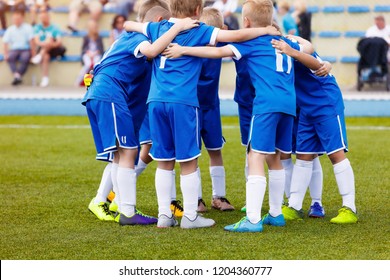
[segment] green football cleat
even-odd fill
[[[240,211],[242,212],[246,212],[246,205],[242,207]]]
[[[104,202],[98,203],[94,203],[94,199],[96,198],[93,198],[90,203],[88,207],[88,208],[99,220],[104,221],[114,221],[114,217],[111,214],[108,208],[108,204]]]
[[[358,219],[358,218],[357,214],[352,211],[349,207],[344,206],[338,210],[338,215],[330,220],[331,223],[340,224],[348,224],[357,223]]]
[[[291,207],[282,207],[282,213],[286,221],[287,220],[303,220],[304,214],[302,208],[301,210],[297,210]]]
[[[113,213],[116,213],[118,210],[118,205],[115,201],[114,199],[110,204],[109,207],[109,211]]]

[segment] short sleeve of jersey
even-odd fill
[[[217,36],[219,31],[219,28],[216,28],[212,26],[204,25],[206,24],[201,24],[198,28],[197,33],[196,33],[199,37],[199,44],[202,45],[215,45]]]
[[[144,34],[138,33],[137,32],[129,43],[128,48],[129,53],[133,53],[136,58],[138,58],[145,56],[140,52],[140,48],[142,44],[149,43],[149,41],[147,37]]]
[[[233,58],[237,60],[239,60],[243,57],[247,56],[250,52],[250,50],[247,45],[248,44],[238,43],[232,43],[227,45],[232,51],[234,54]]]

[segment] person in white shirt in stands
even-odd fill
[[[237,19],[234,14],[236,12],[238,4],[238,0],[216,0],[213,5],[212,7],[215,8],[221,12],[224,18],[224,24],[227,25],[230,30],[235,30],[239,29],[239,24]]]
[[[384,39],[389,45],[389,49],[387,55],[387,59],[390,64],[390,25],[386,25],[385,19],[383,15],[377,15],[375,18],[375,25],[371,26],[366,32],[365,37],[379,37]]]

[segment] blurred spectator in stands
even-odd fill
[[[104,5],[108,3],[108,0],[72,0],[69,7],[69,16],[68,25],[67,27],[73,32],[78,32],[77,25],[80,15],[83,11],[87,11],[90,15],[90,18],[98,22],[103,12],[103,9]]]
[[[37,20],[37,16],[41,10],[49,10],[50,6],[49,4],[49,0],[26,0],[26,3],[29,9],[29,11],[31,15],[31,24],[34,25],[36,24]]]
[[[297,25],[298,29],[299,36],[309,41],[311,41],[311,17],[312,17],[311,13],[307,11],[307,7],[306,2],[305,0],[295,0],[293,5],[294,7],[294,11],[292,14],[293,18],[294,18]]]
[[[130,13],[134,12],[134,8],[135,6],[136,0],[116,0],[117,14],[124,16],[127,19]]]
[[[114,17],[112,25],[112,30],[111,28],[109,40],[110,46],[124,31],[125,33],[124,27],[124,23],[126,20],[126,19],[123,15],[119,15],[119,14]]]
[[[208,7],[213,5],[214,4],[216,0],[205,0],[204,3],[204,7]]]
[[[224,18],[224,24],[228,26],[228,29],[233,30],[239,29],[239,25],[238,20],[234,14],[236,12],[238,4],[238,0],[216,0],[213,5],[212,7],[213,7],[219,10],[223,14]]]
[[[95,64],[100,61],[101,58],[104,51],[103,41],[99,33],[99,29],[98,24],[95,20],[91,19],[88,22],[87,27],[88,33],[83,39],[82,51],[81,55],[82,59],[82,64],[83,66],[76,80],[76,86],[83,85],[83,79],[85,74],[92,70]]]
[[[12,18],[13,24],[6,31],[3,37],[4,47],[4,58],[8,63],[13,74],[13,78],[12,85],[18,85],[22,83],[22,78],[27,70],[30,60],[35,51],[33,39],[33,30],[30,24],[24,23],[24,13],[20,11],[16,11],[12,14]]]
[[[2,28],[3,29],[7,29],[6,16],[6,11],[10,11],[12,12],[19,11],[24,13],[26,10],[26,5],[24,0],[0,0],[0,20]]]
[[[34,30],[34,37],[35,43],[38,47],[37,54],[31,60],[32,63],[37,64],[41,64],[42,78],[40,85],[41,87],[45,87],[49,85],[49,65],[51,58],[55,58],[59,56],[64,56],[66,50],[62,43],[61,29],[55,25],[51,23],[50,18],[48,11],[40,11],[39,16],[40,24],[35,25]]]
[[[386,24],[385,19],[383,15],[376,15],[374,21],[375,19],[375,24],[369,28],[366,32],[365,37],[379,37],[384,39],[389,45],[390,46],[390,26]],[[387,59],[390,64],[390,47],[387,56]]]
[[[278,2],[277,8],[278,10],[279,22],[283,29],[283,34],[287,35],[288,34],[295,35],[299,35],[298,28],[296,23],[290,12],[290,6],[288,2],[286,1],[280,1],[282,2]]]

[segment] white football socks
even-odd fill
[[[158,216],[162,215],[166,215],[167,217],[171,217],[172,215],[170,208],[171,196],[173,176],[172,175],[172,170],[165,170],[157,168],[156,170],[155,181],[156,190],[158,203],[158,212],[159,212]]]
[[[118,167],[117,174],[117,178],[118,188],[120,196],[120,205],[121,213],[128,217],[132,217],[135,213],[136,199],[136,174],[134,169],[128,168]]]
[[[137,177],[140,176],[141,173],[145,170],[148,165],[149,164],[145,164],[147,163],[143,162],[141,158],[139,158],[138,163],[135,167],[135,170]]]
[[[192,173],[187,175],[180,175],[180,182],[183,199],[184,216],[193,221],[197,216],[198,199],[198,195],[200,180],[199,173],[200,172],[196,171]]]
[[[341,197],[342,195],[342,200],[343,206],[349,207],[352,211],[356,213],[355,198],[355,188],[354,175],[353,170],[348,159],[344,159],[344,160],[334,165],[333,166],[335,175],[339,190]]]
[[[289,159],[281,160],[282,165],[285,171],[285,181],[284,192],[287,199],[291,198],[290,197],[291,182],[294,165],[292,160],[290,157]]]
[[[266,189],[266,177],[260,176],[249,175],[248,180],[246,184],[246,215],[251,223],[258,223],[261,219],[261,210],[264,197]]]
[[[94,202],[97,204],[103,202],[105,203],[107,201],[107,197],[112,189],[113,187],[111,176],[111,169],[112,163],[108,163],[105,168],[103,172],[100,184]]]
[[[175,201],[177,196],[176,191],[176,173],[174,169],[172,172],[172,177],[173,177],[172,181],[171,194],[171,201]]]
[[[118,188],[117,179],[117,173],[119,165],[116,163],[112,163],[111,170],[111,178],[113,186],[113,191],[115,194],[114,202],[118,205],[118,212],[121,213],[120,202],[120,196]]]
[[[198,188],[198,200],[201,199],[202,199],[202,189],[201,174],[200,169],[198,166],[196,171],[198,174],[199,179]]]
[[[322,207],[322,200],[323,180],[323,173],[321,163],[319,157],[316,157],[313,161],[313,166],[311,180],[309,184],[310,195],[312,200],[311,205],[312,205],[316,202],[318,202]]]
[[[308,186],[310,182],[313,168],[313,161],[305,161],[297,159],[295,163],[292,176],[290,193],[289,206],[297,210],[301,210],[303,202]]]
[[[226,187],[225,174],[225,170],[224,166],[210,166],[209,171],[210,169],[210,173],[212,184],[212,194],[213,198],[221,197],[225,197],[226,195]]]
[[[269,170],[269,205],[270,209],[269,210],[269,214],[274,217],[276,217],[281,214],[282,214],[281,208],[282,208],[283,197],[285,188],[285,170],[283,169],[281,170]]]

